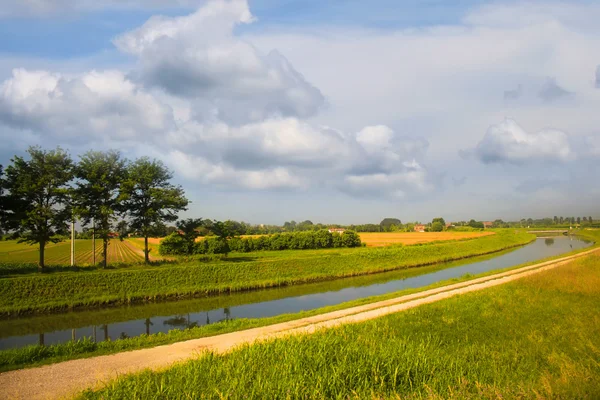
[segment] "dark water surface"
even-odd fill
[[[538,238],[535,242],[519,248],[463,261],[337,280],[325,282],[203,298],[56,314],[9,319],[0,321],[0,349],[16,348],[28,345],[42,343],[47,345],[66,342],[86,336],[98,341],[116,339],[204,325],[229,319],[269,317],[334,305],[348,301],[398,291],[403,289],[424,287],[444,280],[501,269],[565,253],[589,246],[593,243],[574,237],[554,237],[550,238]]]

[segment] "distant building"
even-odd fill
[[[414,225],[414,231],[417,232],[425,232],[425,230],[426,226],[422,224],[416,224],[418,225]]]
[[[340,233],[340,234],[344,232],[346,230],[342,228],[330,228],[327,230],[331,233]]]
[[[446,228],[452,227],[456,226],[451,222],[447,222],[449,223],[446,223]]]
[[[492,228],[493,226],[493,222],[489,221],[484,221],[483,224],[484,228],[489,229],[487,228]]]

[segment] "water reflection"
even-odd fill
[[[574,249],[586,247],[592,244],[574,237],[557,237],[553,238],[541,238],[530,244],[520,248],[458,262],[324,282],[222,296],[162,303],[155,303],[117,308],[49,315],[34,316],[0,321],[0,349],[13,348],[33,344],[48,345],[88,337],[94,340],[110,340],[168,331],[175,329],[185,329],[238,318],[261,318],[302,311],[409,288],[423,287],[439,281],[500,269],[564,253]],[[97,328],[101,331],[97,338]]]

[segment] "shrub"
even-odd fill
[[[206,243],[206,254],[226,254],[230,252],[230,250],[227,239],[222,238],[209,238],[204,240]]]
[[[185,240],[185,238],[177,233],[172,233],[160,242],[159,249],[159,255],[176,255],[191,254],[188,241]]]
[[[437,221],[432,223],[430,231],[435,232],[442,232],[444,228],[444,227],[441,222]]]
[[[348,247],[358,247],[362,245],[359,235],[353,231],[346,231],[341,234],[337,233],[330,233],[327,229],[317,231],[306,231],[276,234],[269,236],[261,236],[257,238],[242,238],[236,237],[228,240],[210,237],[190,245],[186,242],[185,237],[174,233],[162,241],[158,251],[163,255],[220,254],[226,254],[231,251],[242,252],[261,251],[265,250],[314,249]]]
[[[341,238],[342,247],[359,247],[361,246],[361,242],[360,237],[356,232],[347,230],[342,233]]]

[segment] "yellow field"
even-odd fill
[[[372,233],[359,233],[362,242],[366,244],[369,247],[381,247],[400,243],[406,245],[431,242],[433,241],[454,240],[479,237],[494,234],[494,232],[404,232]]]
[[[402,244],[407,245],[425,243],[436,241],[456,240],[480,237],[494,234],[494,232],[487,231],[485,232],[391,232],[379,233],[377,232],[359,233],[362,242],[369,247],[381,247],[396,244]],[[163,238],[149,238],[149,247],[153,248],[158,246]],[[136,247],[143,248],[143,239],[139,238],[131,238],[130,241],[136,244]],[[264,235],[242,235],[242,237],[258,237]],[[158,248],[154,253],[155,257],[158,253]],[[203,236],[196,239],[203,240]]]

